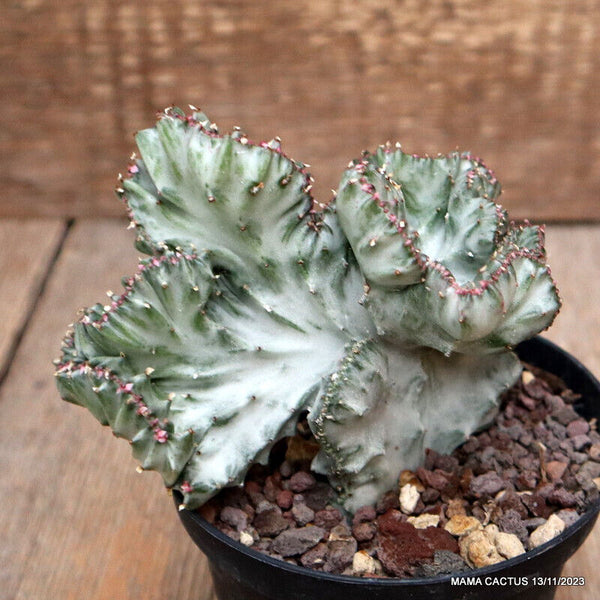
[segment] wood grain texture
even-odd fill
[[[0,392],[4,423],[11,424],[0,445],[0,486],[2,543],[0,547],[0,598],[14,600],[53,598],[64,600],[160,600],[211,600],[212,592],[204,558],[183,531],[171,501],[156,474],[137,475],[128,444],[116,440],[85,411],[60,401],[53,381],[51,360],[57,356],[65,326],[75,318],[78,307],[101,301],[107,288],[119,289],[121,275],[134,270],[137,254],[132,247],[132,236],[119,221],[74,226],[45,292],[32,319],[10,372]]]
[[[548,261],[552,268],[552,273],[558,284],[563,302],[563,306],[553,325],[544,335],[571,353],[590,369],[600,379],[600,341],[597,334],[600,330],[600,267],[595,257],[600,250],[600,226],[581,226],[553,226],[547,228],[546,245],[548,252]],[[557,590],[556,600],[589,600],[595,597],[600,589],[600,573],[598,569],[598,558],[600,554],[600,525],[597,525],[583,546],[567,563],[562,574],[566,576],[577,577],[586,576],[586,587],[562,587]]]
[[[8,367],[10,357],[39,293],[44,277],[52,262],[66,225],[59,219],[37,219],[33,220],[7,219],[0,222],[0,288],[0,305],[2,309],[2,317],[0,321],[0,381]]]
[[[106,428],[101,428],[87,411],[60,401],[53,382],[51,359],[57,356],[64,326],[75,318],[78,307],[101,301],[107,289],[120,290],[120,276],[134,271],[137,255],[131,244],[133,236],[119,220],[79,223],[71,230],[13,362],[11,370],[0,390],[0,402],[4,423],[0,457],[2,472],[0,479],[0,528],[3,542],[0,546],[0,599],[25,600],[44,598],[107,600],[214,600],[205,559],[185,534],[157,474],[137,475],[128,445],[122,440],[115,440]],[[548,228],[548,246],[553,272],[560,285],[564,302],[564,309],[547,336],[571,351],[600,376],[600,348],[594,339],[600,319],[600,268],[594,261],[600,246],[600,226],[554,226]],[[566,566],[565,574],[586,577],[586,588],[562,588],[557,595],[558,600],[589,600],[600,585],[600,574],[596,565],[600,549],[600,525]],[[43,244],[37,237],[31,245]]]
[[[529,217],[538,220],[598,220],[600,179],[600,14],[598,0],[493,0],[483,3],[472,0],[367,0],[357,3],[334,0],[299,0],[295,2],[196,0],[61,0],[16,0],[3,5],[0,29],[0,72],[4,107],[0,114],[0,158],[4,168],[0,215],[121,215],[111,191],[133,148],[132,132],[153,123],[155,111],[171,104],[202,106],[222,126],[241,125],[254,140],[282,136],[287,153],[312,165],[319,199],[327,200],[348,160],[388,139],[402,142],[406,151],[435,153],[469,149],[483,156],[505,185],[505,203],[515,218]]]

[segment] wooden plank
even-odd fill
[[[9,364],[17,342],[39,293],[41,283],[50,267],[66,226],[61,219],[35,219],[29,220],[7,219],[0,221],[0,246],[3,250],[0,254],[0,297],[2,304],[2,319],[0,319],[0,382]]]
[[[61,402],[55,389],[49,361],[56,356],[64,325],[73,319],[78,307],[100,301],[106,289],[118,290],[121,275],[134,271],[137,253],[132,249],[132,236],[120,222],[104,221],[78,224],[71,231],[18,352],[9,375],[0,391],[4,426],[0,455],[0,501],[5,508],[2,518],[3,543],[0,547],[0,588],[8,599],[44,598],[107,600],[128,600],[168,598],[214,600],[205,560],[181,528],[170,499],[164,494],[160,480],[155,474],[136,475],[128,444],[116,440],[84,410]],[[592,261],[600,243],[600,226],[549,227],[548,244],[553,272],[562,289],[565,307],[548,336],[564,345],[600,375],[600,353],[596,343],[579,343],[597,329],[600,306],[592,300],[600,294],[600,267]],[[557,593],[560,600],[588,600],[591,590],[600,589],[600,574],[596,567],[600,543],[600,526],[569,562],[565,574],[587,577],[586,588],[563,588]]]
[[[119,221],[76,224],[68,238],[53,275],[31,321],[12,368],[0,392],[4,423],[11,423],[0,447],[0,497],[5,510],[2,519],[3,542],[0,549],[0,588],[4,597],[19,600],[38,598],[59,598],[63,600],[126,600],[174,598],[194,600],[210,600],[212,596],[206,562],[178,522],[177,514],[157,475],[138,476],[127,442],[118,442],[85,411],[60,401],[53,381],[51,359],[57,356],[64,327],[74,319],[78,307],[100,301],[107,288],[119,289],[121,274],[133,272],[137,255],[132,246],[132,236]]]
[[[281,136],[288,154],[313,166],[318,198],[327,200],[348,160],[386,140],[401,141],[408,152],[448,152],[458,148],[479,153],[495,169],[506,190],[505,202],[514,217],[542,220],[599,220],[600,134],[597,106],[600,88],[600,12],[591,1],[508,0],[435,2],[372,0],[356,3],[333,0],[299,0],[293,4],[256,0],[251,3],[214,0],[136,0],[125,3],[114,0],[64,0],[59,3],[13,2],[4,7],[0,36],[3,109],[0,115],[0,159],[3,169],[0,215],[121,215],[111,191],[133,148],[132,132],[152,124],[154,112],[174,103],[200,105],[225,129],[239,123],[254,140]]]
[[[600,344],[597,333],[600,329],[600,304],[597,300],[600,296],[600,265],[596,259],[600,250],[600,226],[548,226],[546,239],[548,254],[548,262],[551,266],[553,275],[558,284],[563,302],[563,306],[553,325],[544,335],[570,352],[600,378]],[[600,575],[597,564],[600,553],[600,526],[597,525],[583,546],[567,563],[563,572],[565,576],[578,577],[583,576],[587,579],[585,587],[563,587],[557,589],[556,600],[590,600],[600,589]]]
[[[597,258],[600,254],[600,226],[594,225],[564,226],[555,225],[547,228],[546,243],[548,254],[548,262],[552,269],[552,273],[558,285],[563,304],[561,311],[550,329],[544,334],[578,358],[600,379],[600,339],[597,334],[600,330],[600,263]]]

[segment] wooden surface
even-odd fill
[[[58,355],[61,336],[79,307],[101,301],[107,289],[120,290],[120,276],[134,271],[137,255],[132,246],[132,235],[120,220],[78,221],[67,232],[56,261],[48,260],[65,226],[58,220],[27,224],[6,219],[0,223],[0,240],[22,239],[23,245],[20,261],[2,261],[2,338],[19,328],[24,315],[30,313],[19,345],[0,357],[12,366],[1,386],[2,438],[0,445],[0,532],[0,600],[35,600],[48,598],[66,600],[214,600],[205,560],[184,532],[171,502],[156,474],[137,475],[128,444],[114,438],[83,409],[61,402],[55,387],[51,360]],[[594,258],[600,251],[600,225],[549,227],[548,244],[553,273],[561,285],[565,306],[548,336],[575,354],[598,375],[600,371],[600,344],[597,333],[600,325],[600,266]],[[565,574],[586,577],[586,588],[564,588],[558,591],[558,600],[590,600],[600,587],[597,558],[600,554],[600,525],[567,566]],[[17,296],[11,294],[15,287],[22,288]],[[41,297],[36,298],[44,281]]]
[[[0,321],[0,381],[4,377],[12,356],[22,334],[49,269],[60,244],[66,225],[58,220],[45,220],[38,219],[4,222],[0,221],[0,248],[6,250],[0,252],[0,298],[2,302],[2,317]]]
[[[597,191],[600,187],[600,8],[598,0],[448,0],[443,2],[416,0],[298,0],[294,2],[198,0],[11,0],[3,3],[0,30],[0,165],[0,215],[77,216],[122,215],[111,191],[133,148],[134,130],[152,125],[155,112],[171,104],[202,106],[222,126],[241,125],[254,140],[282,136],[287,154],[311,164],[318,198],[327,200],[348,160],[388,140],[402,142],[407,151],[433,154],[466,149],[483,156],[504,184],[504,202],[515,218],[528,217],[546,221],[600,219]]]

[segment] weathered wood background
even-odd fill
[[[133,147],[132,132],[152,124],[155,112],[171,104],[197,104],[222,126],[241,125],[254,140],[281,136],[288,154],[311,165],[320,199],[327,199],[348,159],[387,140],[400,141],[409,152],[430,153],[470,150],[483,157],[504,184],[504,203],[515,217],[547,221],[600,219],[600,3],[596,0],[360,0],[298,0],[294,2],[226,0],[2,0],[0,23],[0,83],[3,103],[0,112],[1,216],[115,216],[123,213],[111,190]]]

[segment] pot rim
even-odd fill
[[[262,563],[281,570],[311,578],[347,584],[364,585],[368,583],[388,587],[397,587],[449,583],[452,579],[466,577],[484,577],[527,562],[552,549],[559,545],[597,518],[600,508],[600,499],[598,497],[574,523],[566,527],[565,530],[547,542],[518,556],[493,565],[433,577],[397,578],[361,577],[353,575],[332,574],[289,563],[248,547],[233,539],[208,522],[196,510],[179,509],[188,512],[188,517],[213,537],[230,548]],[[554,351],[567,356],[572,363],[591,384],[600,392],[600,381],[577,359],[568,352],[549,340],[540,336],[531,339]],[[182,495],[174,489],[173,495],[176,506],[181,506]]]

